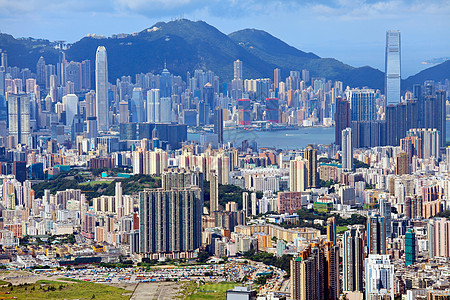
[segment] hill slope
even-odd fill
[[[353,87],[370,86],[368,87],[383,89],[383,72],[370,67],[355,68],[332,58],[322,58],[312,53],[307,53],[293,47],[264,31],[253,29],[246,29],[234,32],[229,35],[230,38],[256,56],[281,68],[282,74],[282,78],[287,77],[290,70],[299,70],[306,69],[310,71],[311,77],[324,77],[327,79],[344,81],[344,85],[349,85]]]
[[[212,70],[224,81],[230,81],[233,76],[233,61],[239,59],[243,61],[244,78],[273,78],[273,69],[277,67],[281,69],[283,79],[287,77],[290,70],[309,69],[311,77],[324,77],[328,80],[343,80],[344,86],[359,87],[366,86],[383,90],[384,84],[384,73],[368,66],[356,68],[332,58],[322,58],[312,53],[307,53],[293,47],[264,31],[252,29],[245,29],[226,35],[214,27],[202,21],[195,22],[183,19],[165,23],[160,22],[136,34],[109,38],[85,37],[72,45],[66,52],[66,60],[81,61],[85,59],[91,59],[91,72],[94,73],[96,48],[101,45],[106,47],[108,54],[109,81],[113,82],[121,76],[147,72],[160,73],[166,61],[169,71],[186,79],[186,73],[197,69]],[[44,56],[47,63],[56,65],[58,58],[58,51],[50,41],[33,39],[16,39],[6,34],[0,34],[0,48],[8,52],[9,65],[29,69],[36,73],[36,64],[40,56]],[[403,82],[405,87],[410,87],[414,83],[420,83],[427,79],[440,80],[450,77],[450,62],[425,70]],[[91,79],[95,78],[93,73]]]
[[[402,91],[407,89],[412,90],[413,84],[423,84],[425,80],[443,81],[446,79],[450,79],[450,59],[444,62],[435,66],[428,68],[420,72],[415,75],[409,77],[402,82]]]

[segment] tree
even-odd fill
[[[201,263],[205,263],[208,259],[209,257],[209,253],[204,251],[200,251],[202,252],[199,252],[197,259],[197,261]]]

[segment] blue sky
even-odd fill
[[[203,20],[227,34],[239,29],[250,28],[261,29],[304,51],[313,52],[322,57],[332,57],[354,66],[368,65],[384,70],[385,31],[389,29],[399,29],[402,35],[402,77],[406,77],[426,68],[421,62],[434,58],[450,56],[450,0],[388,0],[384,1],[372,0],[289,0],[282,1],[254,0],[24,0],[17,1],[0,0],[0,31],[19,37],[32,37],[73,42],[90,33],[94,33],[109,36],[116,33],[128,33],[140,31],[151,26],[158,21],[168,21],[182,17],[194,20]]]

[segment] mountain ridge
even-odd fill
[[[169,71],[186,79],[186,72],[192,72],[196,69],[210,70],[214,72],[224,81],[231,81],[233,74],[233,60],[240,59],[244,64],[244,78],[273,78],[273,68],[281,68],[283,80],[290,70],[309,69],[311,77],[324,77],[328,80],[339,80],[352,87],[367,87],[384,90],[384,72],[369,66],[354,67],[332,58],[322,58],[311,52],[304,52],[292,46],[264,31],[256,29],[243,29],[226,35],[213,26],[203,21],[191,21],[184,18],[175,21],[159,22],[137,33],[109,37],[87,36],[74,43],[65,51],[67,60],[81,61],[87,58],[94,62],[96,49],[100,44],[106,47],[108,54],[109,81],[113,82],[122,76],[148,72],[157,73],[161,71],[165,62]],[[47,40],[27,38],[16,39],[9,34],[0,34],[0,48],[8,51],[9,64],[35,71],[37,61],[42,54],[47,63],[56,64],[58,57],[58,50],[53,48],[52,43]],[[449,69],[438,65],[425,70],[402,81],[402,90],[411,88],[414,83],[423,83],[422,78],[438,80],[450,78]],[[92,74],[95,63],[90,64]]]

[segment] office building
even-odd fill
[[[161,97],[160,100],[160,114],[159,119],[161,123],[170,123],[172,120],[172,99],[169,97]],[[155,119],[157,119],[158,118],[156,114],[157,112],[156,108],[155,111]]]
[[[107,131],[109,127],[109,117],[108,94],[108,71],[107,54],[105,46],[98,46],[96,53],[96,66],[95,70],[96,92],[96,110],[97,124],[98,130],[103,131]]]
[[[394,300],[394,267],[391,263],[388,255],[383,255],[369,254],[368,258],[365,259],[365,273],[366,295],[365,299],[370,300],[387,299]]]
[[[29,141],[31,133],[30,122],[30,102],[29,97],[25,94],[10,94],[8,98],[9,135],[14,138],[14,147],[19,144],[29,145]]]
[[[351,128],[347,128],[342,131],[342,147],[341,145],[342,153],[342,169],[345,171],[351,171],[353,168],[353,157],[352,136],[352,132]]]
[[[250,99],[239,99],[238,104],[238,111],[239,125],[250,125],[251,123],[251,104]]]
[[[344,233],[343,244],[343,292],[351,292],[356,291],[363,292],[363,276],[364,254],[364,240],[363,229],[358,226],[352,226],[349,230]]]
[[[219,108],[216,108],[214,111],[214,133],[217,134],[218,138],[218,141],[219,145],[223,145],[224,141],[224,126],[223,113],[223,109]]]
[[[62,98],[63,102],[64,110],[66,113],[66,126],[72,126],[74,118],[78,113],[78,97],[74,94],[70,94],[66,95]]]
[[[337,98],[336,100],[335,125],[335,145],[340,146],[341,146],[341,143],[342,131],[347,128],[350,127],[351,122],[350,107],[350,103],[347,101],[341,98]]]
[[[401,55],[400,32],[398,31],[391,30],[386,32],[386,41],[385,64],[385,85],[386,105],[395,104],[393,105],[400,103],[401,99],[400,91],[401,75]]]
[[[137,87],[133,89],[131,101],[131,122],[138,123],[142,123],[146,121],[146,116],[144,108],[144,101],[143,92],[141,88]]]
[[[39,84],[41,86],[45,87],[46,81],[46,69],[45,60],[43,56],[41,56],[38,61],[36,67],[36,72],[37,84]]]
[[[278,98],[266,98],[265,100],[266,104],[266,108],[265,111],[266,115],[266,119],[268,122],[279,123],[279,103]]]
[[[147,92],[147,122],[152,123],[159,123],[160,121],[160,90],[158,89],[152,89]]]
[[[202,202],[201,189],[197,187],[192,186],[185,188],[174,188],[170,190],[159,189],[147,190],[139,193],[140,203],[140,215],[139,219],[140,225],[140,242],[139,251],[145,256],[150,256],[156,253],[163,254],[168,253],[191,252],[197,249],[201,246],[201,219],[203,203]]]

